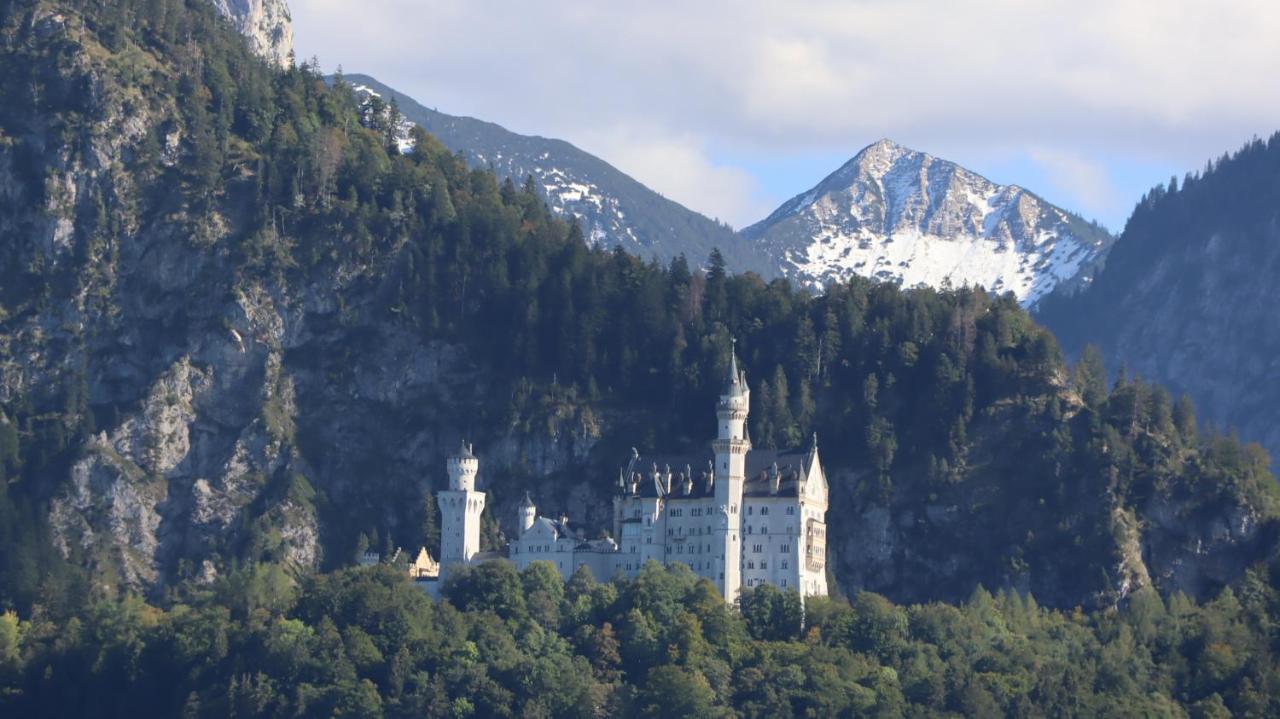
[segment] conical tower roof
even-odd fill
[[[472,450],[472,446],[464,440],[462,440],[460,448],[454,453],[453,457],[462,459],[475,458]]]
[[[745,388],[745,378],[738,368],[738,364],[736,356],[736,338],[731,340],[731,346],[729,368],[724,394],[728,396],[740,396]]]

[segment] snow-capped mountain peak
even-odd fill
[[[908,285],[980,285],[999,292],[1012,291],[1024,305],[1032,305],[1059,284],[1077,277],[1098,258],[1112,240],[1108,232],[1052,205],[1016,185],[1001,185],[952,163],[883,138],[865,148],[812,189],[789,200],[763,221],[743,230],[743,235],[762,244],[786,274],[816,286],[857,274]]]

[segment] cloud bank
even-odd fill
[[[739,226],[760,218],[783,198],[762,190],[764,181],[736,163],[736,157],[826,153],[842,159],[883,135],[976,169],[1001,168],[1049,183],[1035,189],[1057,203],[1116,222],[1151,179],[1133,176],[1130,166],[1190,169],[1280,125],[1280,93],[1274,80],[1280,62],[1280,3],[1230,0],[1215,3],[1071,0],[863,0],[855,2],[765,2],[521,3],[478,0],[292,0],[298,54],[318,56],[323,67],[370,73],[432,107],[495,121],[515,131],[566,138],[681,203]],[[793,193],[821,179],[797,176]],[[1026,184],[1021,177],[993,176],[996,181]]]

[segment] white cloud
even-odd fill
[[[1031,149],[1030,158],[1045,171],[1052,190],[1062,193],[1057,202],[1066,204],[1088,216],[1105,216],[1124,209],[1122,200],[1105,166],[1074,152],[1042,147]]]
[[[757,181],[746,171],[714,162],[695,138],[659,137],[621,127],[615,127],[605,131],[587,132],[580,147],[604,158],[630,176],[638,178],[667,197],[712,217],[740,227],[743,218],[760,218],[772,210],[772,204],[761,197]]]
[[[602,138],[621,138],[594,148],[647,184],[696,208],[741,223],[754,219],[729,213],[752,211],[754,186],[722,162],[736,150],[745,153],[853,152],[882,135],[934,153],[1039,153],[1070,185],[1101,179],[1080,169],[1126,157],[1193,168],[1254,135],[1273,132],[1280,109],[1274,74],[1280,63],[1280,6],[1272,0],[1223,0],[1219,2],[1124,0],[877,0],[803,2],[650,0],[640,3],[522,3],[479,0],[292,0],[299,55],[318,54],[325,66],[369,73],[441,110],[489,119],[517,131],[560,137],[584,145]],[[688,175],[648,160],[666,156],[689,167]],[[707,161],[704,148],[716,146],[722,164]],[[1064,156],[1085,164],[1069,170]]]

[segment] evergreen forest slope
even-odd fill
[[[1038,308],[1038,317],[1055,332],[1069,352],[1078,353],[1086,343],[1098,344],[1111,367],[1122,367],[1192,396],[1202,417],[1221,428],[1237,430],[1243,438],[1260,442],[1273,453],[1280,450],[1280,395],[1273,389],[1280,338],[1275,312],[1276,279],[1280,268],[1280,132],[1266,140],[1254,140],[1237,151],[1209,163],[1203,171],[1152,189],[1140,202],[1089,290],[1073,297],[1052,297]]]
[[[546,512],[565,511],[589,528],[605,527],[616,468],[635,446],[647,454],[706,443],[730,336],[737,336],[754,390],[751,434],[759,447],[793,446],[817,430],[833,485],[831,557],[837,584],[911,601],[964,598],[978,584],[1029,591],[1051,606],[1109,606],[1142,585],[1204,597],[1234,578],[1274,543],[1275,498],[1263,453],[1198,429],[1190,408],[1154,386],[1123,380],[1110,387],[1093,363],[1069,371],[1054,343],[1011,299],[969,290],[909,292],[856,279],[815,298],[781,281],[729,275],[715,254],[706,273],[692,272],[680,257],[664,267],[589,246],[533,193],[466,165],[424,133],[411,156],[395,151],[393,127],[363,127],[349,90],[328,87],[312,68],[275,72],[245,51],[242,40],[204,6],[85,6],[77,12],[27,2],[5,16],[6,73],[3,111],[4,263],[16,269],[2,287],[4,503],[11,535],[3,566],[9,600],[27,606],[58,577],[155,595],[184,582],[207,582],[245,561],[278,562],[302,570],[344,567],[366,546],[415,548],[435,531],[429,493],[443,481],[443,455],[464,435],[477,441],[494,501],[485,540],[496,547],[523,489],[532,489]]]

